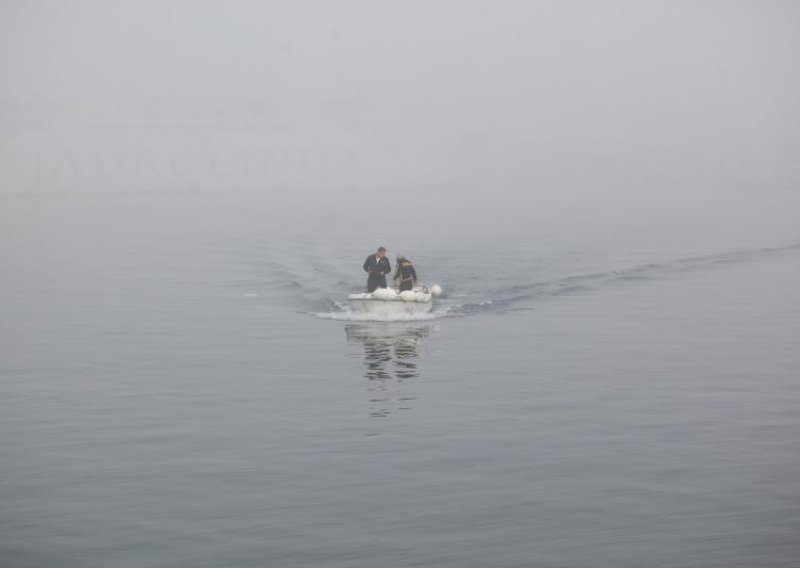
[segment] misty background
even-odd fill
[[[724,202],[755,201],[774,214],[798,203],[793,190],[798,178],[798,24],[800,10],[791,2],[502,2],[494,6],[481,2],[384,3],[200,2],[8,2],[2,3],[0,51],[2,78],[2,185],[4,194],[180,190],[278,192],[297,189],[330,193],[414,191],[441,192],[467,202],[483,193],[533,204],[536,199]]]
[[[17,567],[430,566],[731,566],[789,567],[800,559],[800,392],[798,384],[800,220],[800,4],[791,1],[417,2],[56,2],[2,0],[0,15],[0,565]],[[422,282],[445,288],[429,318],[404,322],[366,322],[353,317],[345,298],[364,287],[363,258],[381,244],[414,260]]]

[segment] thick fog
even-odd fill
[[[800,481],[800,351],[800,196],[800,2],[790,1],[382,1],[0,0],[0,567],[277,567],[301,568],[594,566],[797,566]],[[390,258],[366,275],[381,244]],[[417,291],[366,293],[396,283]]]
[[[800,7],[794,2],[418,2],[395,4],[376,2],[3,2],[0,15],[1,192],[17,196],[82,192],[260,192],[275,199],[287,192],[347,199],[354,195],[426,194],[478,217],[487,201],[531,205],[547,202],[618,204],[629,211],[644,203],[679,204],[672,215],[698,207],[734,215],[761,215],[764,223],[790,222],[800,209],[795,189],[800,175],[800,65]]]

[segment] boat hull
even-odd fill
[[[399,294],[390,289],[382,289],[374,293],[350,294],[348,300],[351,311],[360,314],[366,314],[381,319],[404,318],[429,313],[433,307],[432,295],[428,292],[418,290],[400,293]]]

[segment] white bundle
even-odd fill
[[[397,293],[393,289],[385,288],[379,288],[373,292],[373,298],[381,300],[389,300],[396,299]]]

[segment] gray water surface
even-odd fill
[[[436,202],[416,220],[427,231],[413,234],[364,214],[370,207],[342,204],[308,210],[249,195],[79,195],[3,200],[0,289],[2,356],[0,360],[0,564],[5,567],[489,567],[699,566],[788,567],[800,563],[800,247],[792,224],[703,224],[703,212],[650,224],[646,212],[635,218],[618,217],[613,205],[573,220],[569,204],[545,204],[487,228],[464,222]],[[435,319],[401,323],[350,321],[340,301],[364,283],[359,264],[379,243],[413,258],[424,279],[446,288]]]

